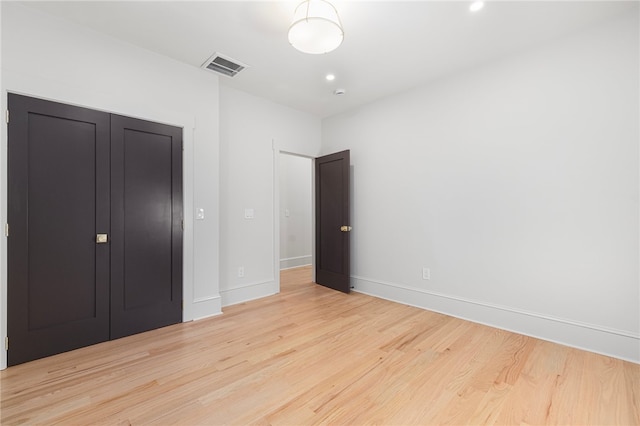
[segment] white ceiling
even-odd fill
[[[323,55],[309,55],[298,52],[287,43],[287,32],[297,1],[160,1],[108,1],[30,2],[26,4],[199,68],[215,52],[219,52],[251,66],[234,78],[220,77],[221,83],[323,117],[332,115],[427,82],[453,72],[467,68],[544,43],[622,13],[638,13],[638,3],[629,1],[488,1],[480,12],[469,13],[470,1],[356,1],[334,0],[346,32],[343,44],[336,51]],[[346,95],[336,97],[333,92],[337,88],[346,89]],[[327,73],[334,73],[337,79],[330,83],[324,78]]]

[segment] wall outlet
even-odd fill
[[[238,267],[238,276],[239,278],[243,278],[245,274],[244,268],[245,267],[242,266]]]
[[[422,278],[425,280],[430,280],[430,269],[425,267],[422,270]]]

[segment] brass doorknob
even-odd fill
[[[97,234],[96,237],[96,243],[99,244],[103,244],[108,242],[108,234]]]
[[[340,229],[341,232],[350,232],[352,229],[352,227],[350,226],[341,226]]]

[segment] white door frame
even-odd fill
[[[312,281],[315,282],[316,251],[315,234],[315,161],[316,157],[304,154],[279,149],[275,140],[272,140],[273,144],[273,179],[274,195],[273,199],[274,237],[274,257],[273,261],[274,275],[274,279],[278,294],[280,291],[280,198],[280,155],[283,154],[311,159],[311,168],[312,180],[311,187],[312,209],[311,225],[312,233],[311,237],[312,251]]]

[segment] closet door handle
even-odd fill
[[[108,234],[97,234],[96,237],[96,243],[99,244],[103,244],[108,242]]]

